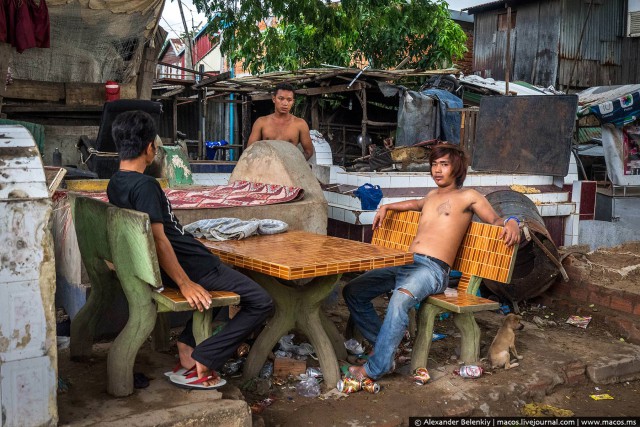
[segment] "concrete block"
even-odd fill
[[[57,409],[56,400],[57,380],[55,374],[55,368],[50,357],[45,356],[37,358],[0,363],[1,392],[2,422],[3,427],[22,427],[26,425],[57,425]]]
[[[43,356],[47,348],[54,343],[46,343],[46,322],[40,289],[37,279],[32,281],[14,282],[0,286],[0,362],[12,361]]]
[[[636,350],[635,354],[627,355],[617,355],[604,357],[588,366],[586,370],[588,378],[593,382],[597,384],[611,384],[640,378],[640,350]]]

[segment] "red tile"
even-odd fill
[[[580,214],[595,214],[596,189],[596,181],[583,181],[581,186],[580,205]]]

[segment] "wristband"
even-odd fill
[[[520,221],[517,217],[513,216],[509,216],[506,220],[505,218],[503,225],[506,226],[507,222],[511,220],[515,220],[519,227],[520,223]]]

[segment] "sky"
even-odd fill
[[[168,31],[171,37],[176,37],[180,33],[184,33],[184,27],[181,18],[177,2],[178,0],[166,0],[165,5],[160,24],[164,29]],[[198,30],[204,24],[206,19],[204,14],[199,14],[196,9],[191,0],[180,0],[182,1],[185,18],[190,29],[194,25]],[[449,8],[456,10],[480,4],[487,3],[494,0],[448,0]]]

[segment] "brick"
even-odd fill
[[[611,300],[611,296],[605,294],[601,292],[590,292],[589,295],[588,302],[591,303],[604,307],[609,307],[610,305]]]
[[[614,310],[623,312],[628,313],[633,313],[633,306],[632,302],[627,299],[622,298],[615,295],[611,297],[611,302],[609,307]]]
[[[585,375],[586,369],[586,364],[580,360],[576,360],[569,363],[563,367],[563,371],[565,376],[565,383],[569,385],[573,385],[581,383],[587,380]]]
[[[558,282],[551,286],[549,290],[550,293],[554,295],[563,296],[567,296],[569,295],[571,290],[571,286],[565,283],[559,282]]]
[[[587,301],[588,299],[588,292],[586,288],[582,287],[574,287],[574,288],[570,290],[570,294],[571,298],[582,301]]]
[[[636,303],[635,306],[633,313],[635,315],[640,315],[640,303]]]

